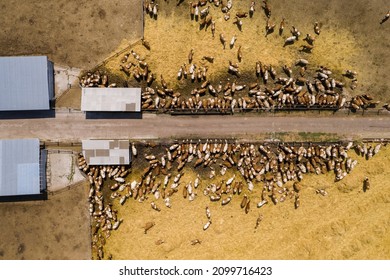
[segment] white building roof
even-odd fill
[[[39,163],[40,145],[38,139],[16,139],[14,140],[0,140],[0,196],[29,195],[40,194],[40,168]]]
[[[82,147],[83,155],[88,165],[129,165],[131,160],[130,155],[129,140],[82,140]]]
[[[81,109],[82,111],[91,112],[141,112],[141,88],[82,88]]]
[[[46,56],[21,56],[19,57],[0,57],[0,111],[12,111],[35,110],[50,110],[50,100],[54,97],[53,74],[53,64],[48,60]]]

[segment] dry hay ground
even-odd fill
[[[0,23],[2,27],[0,31],[0,55],[4,56],[23,55],[46,55],[55,63],[72,67],[87,69],[95,65],[107,57],[123,40],[131,42],[142,37],[142,7],[139,0],[126,1],[120,0],[91,1],[83,0],[73,1],[63,0],[51,1],[33,0],[29,1],[17,0],[0,0],[0,6],[1,12]]]
[[[298,58],[304,58],[310,61],[309,71],[313,72],[320,64],[333,70],[336,78],[345,80],[341,75],[347,68],[358,72],[358,87],[354,92],[348,87],[346,91],[351,95],[367,93],[382,101],[390,101],[388,91],[390,83],[389,74],[389,46],[388,33],[390,23],[380,25],[379,21],[387,11],[385,0],[364,1],[360,0],[351,2],[346,0],[316,1],[301,0],[297,1],[268,1],[272,7],[271,22],[276,23],[275,32],[265,37],[266,16],[260,6],[262,1],[256,1],[256,9],[253,18],[244,18],[241,33],[233,22],[233,18],[237,11],[248,11],[250,1],[234,1],[230,20],[226,22],[220,9],[211,5],[210,13],[216,22],[216,36],[212,38],[210,27],[199,30],[199,21],[191,20],[188,5],[189,1],[185,1],[177,8],[176,1],[158,1],[160,10],[157,20],[145,16],[145,38],[151,45],[150,52],[139,43],[132,48],[142,56],[149,65],[149,69],[156,74],[160,87],[160,74],[168,82],[168,86],[185,94],[195,87],[199,87],[199,82],[192,86],[190,81],[177,81],[177,73],[181,65],[188,62],[189,51],[194,48],[194,64],[208,66],[208,79],[216,86],[220,81],[224,82],[235,77],[227,73],[228,61],[237,62],[237,47],[242,44],[243,61],[239,64],[242,75],[236,83],[252,82],[256,80],[254,68],[256,60],[275,66],[278,73],[282,73],[281,66],[286,64],[292,67]],[[133,77],[129,78],[118,69],[123,55],[110,60],[105,66],[105,70],[112,72],[114,82],[121,80],[128,80],[127,85],[140,86]],[[313,25],[317,20],[321,26],[321,34],[317,37],[312,54],[301,52],[300,48],[304,43],[303,39],[307,33],[314,35]],[[297,27],[303,36],[293,45],[283,47],[285,39],[290,36],[291,25]],[[233,49],[228,47],[224,50],[219,39],[220,32],[224,34],[228,45],[233,35],[237,35],[238,39]],[[280,22],[283,17],[287,18],[283,35],[279,37],[278,30]],[[203,60],[203,56],[214,56],[216,60],[212,64]],[[347,87],[352,82],[346,79]]]
[[[74,260],[87,259],[91,259],[91,248],[90,221],[88,211],[88,193],[87,182],[49,196],[47,201],[14,202],[0,203],[0,222],[2,226],[0,233],[0,259],[13,260],[27,259],[32,260],[51,260],[55,259],[62,260],[69,259]]]
[[[334,174],[304,176],[302,183],[304,187],[300,194],[301,206],[295,211],[293,200],[289,199],[276,205],[267,205],[259,209],[254,205],[261,200],[258,186],[250,196],[252,202],[250,212],[246,215],[240,205],[243,193],[249,193],[246,189],[239,197],[235,196],[229,204],[222,207],[220,202],[213,203],[202,194],[202,189],[207,183],[204,178],[197,192],[198,196],[194,201],[190,202],[182,197],[182,193],[184,182],[193,181],[196,173],[191,169],[185,167],[178,193],[171,197],[172,209],[166,208],[162,200],[155,200],[152,196],[142,204],[131,199],[122,206],[114,204],[119,211],[118,216],[125,219],[117,231],[113,231],[104,248],[106,254],[111,253],[114,259],[390,259],[390,183],[388,179],[390,175],[390,147],[386,146],[368,162],[351,151],[348,155],[359,160],[354,170],[340,182],[334,182]],[[205,210],[206,206],[210,207],[212,218],[212,225],[205,232],[202,227],[207,221]],[[365,176],[370,177],[371,189],[366,192],[362,192],[362,182]],[[127,180],[139,179],[141,168],[134,168]],[[144,235],[143,225],[152,221],[157,224]],[[318,188],[325,188],[329,196],[322,196],[314,192]],[[263,215],[263,220],[257,230],[254,229],[259,214]],[[157,212],[150,207],[152,200],[163,210]],[[202,244],[190,245],[193,239],[199,239]],[[229,178],[233,171],[229,169],[224,179]],[[158,240],[165,242],[157,246]],[[201,176],[209,175],[209,170]],[[143,161],[137,158],[134,163]],[[220,175],[215,181],[222,179]]]

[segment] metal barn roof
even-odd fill
[[[53,63],[49,61],[46,56],[22,56],[18,57],[0,57],[0,111],[13,111],[36,110],[50,110],[50,101],[54,95],[54,88],[53,84],[54,80],[53,71]]]
[[[40,144],[38,139],[17,139],[15,140],[0,140],[0,196],[31,195],[40,194],[40,167],[39,162]]]
[[[92,112],[141,112],[141,88],[82,88],[81,111]]]
[[[129,140],[83,140],[82,145],[83,155],[88,165],[125,165],[130,164],[131,159],[130,156]]]

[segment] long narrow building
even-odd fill
[[[137,113],[141,112],[141,88],[96,88],[90,87],[92,88],[82,88],[81,110],[85,112],[124,112]]]

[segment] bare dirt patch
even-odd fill
[[[91,248],[90,225],[87,200],[88,194],[87,185],[83,184],[65,191],[49,196],[47,201],[0,203],[0,213],[2,228],[0,235],[2,242],[0,246],[0,259],[15,260],[25,259],[34,260],[49,260],[57,259],[61,260],[72,259],[91,259]]]
[[[92,67],[105,58],[124,40],[132,41],[142,36],[142,9],[140,1],[88,1],[84,0],[78,1],[43,1],[35,0],[26,2],[21,0],[2,0],[0,3],[2,14],[0,21],[2,28],[0,32],[0,55],[46,55],[54,62],[63,65],[85,69]]]

